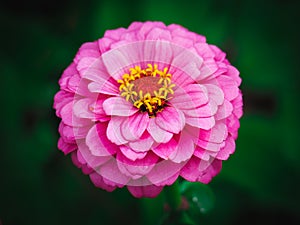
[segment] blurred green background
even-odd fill
[[[258,224],[300,224],[300,168],[299,127],[300,123],[299,60],[300,41],[299,22],[300,1],[287,0],[247,0],[243,1],[233,0],[222,1],[212,0],[186,1],[166,0],[126,1],[118,0],[86,1],[39,1],[29,0],[24,2],[10,1],[2,4],[0,11],[1,31],[0,67],[1,71],[1,134],[0,169],[0,224],[7,225],[46,225],[85,224],[89,225],[130,224],[153,224],[160,219],[156,217],[162,212],[161,196],[156,199],[135,199],[124,189],[109,193],[95,188],[86,176],[72,164],[70,157],[65,157],[57,148],[59,118],[55,117],[52,107],[54,94],[59,90],[57,82],[62,72],[69,64],[82,43],[100,38],[106,29],[114,29],[118,27],[126,27],[133,21],[159,20],[167,24],[178,23],[195,32],[205,35],[209,43],[217,45],[226,52],[229,59],[240,71],[243,82],[241,88],[244,95],[245,112],[242,118],[236,152],[228,161],[224,162],[222,171],[209,185],[217,198],[214,209],[208,213],[199,217],[201,224],[217,225]]]

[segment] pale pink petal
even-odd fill
[[[187,132],[181,132],[179,136],[178,144],[176,149],[170,154],[169,159],[176,163],[180,163],[187,160],[193,155],[194,151],[194,144],[192,139]]]
[[[82,162],[81,163],[87,163],[88,166],[92,168],[95,168],[105,163],[112,158],[110,157],[112,156],[96,156],[92,154],[89,148],[86,144],[82,143],[78,146],[78,150],[77,152],[78,156],[78,160]],[[81,157],[84,160],[82,161],[80,160]],[[80,153],[80,157],[79,155]]]
[[[137,152],[144,152],[149,150],[152,146],[154,142],[153,138],[150,136],[148,132],[144,132],[142,136],[141,136],[139,140],[135,141],[133,141],[129,142],[129,146],[134,150]]]
[[[97,123],[99,124],[94,125],[89,131],[86,137],[86,143],[90,150],[93,155],[98,156],[106,156],[113,155],[118,149],[118,147],[114,144],[109,141],[106,136],[106,126],[101,125],[103,124]]]
[[[202,148],[207,150],[215,152],[219,151],[222,146],[222,143],[217,143],[209,142],[199,139],[198,140],[197,145]]]
[[[196,146],[195,150],[193,155],[200,159],[208,161],[210,157],[210,156],[211,155],[207,154],[207,150],[204,149],[198,146]]]
[[[169,141],[173,136],[173,133],[171,133],[165,130],[160,128],[155,122],[155,119],[151,118],[153,119],[150,119],[149,124],[147,128],[147,130],[154,140],[158,143],[165,143]]]
[[[130,179],[131,178],[127,176],[120,171],[117,165],[117,163],[116,159],[112,159],[106,163],[97,169],[96,168],[96,172],[102,176],[105,180],[105,184],[106,183],[109,185],[117,185],[118,187],[122,187],[128,183]]]
[[[151,152],[148,153],[145,157],[141,159],[137,159],[133,161],[128,158],[125,156],[120,152],[118,152],[117,155],[117,163],[118,167],[122,173],[132,178],[133,179],[137,179],[149,173],[155,165],[159,159],[156,155]]]
[[[153,198],[155,197],[162,191],[163,187],[164,186],[147,185],[149,186],[127,186],[127,188],[132,195],[137,198],[145,197],[149,198]]]
[[[202,56],[205,59],[209,58],[213,58],[215,55],[215,53],[211,50],[210,46],[206,43],[196,43],[194,46],[198,54]]]
[[[199,134],[199,137],[200,139],[208,142],[221,143],[227,138],[227,133],[228,135],[226,124],[223,122],[217,122],[213,128],[209,130],[201,130]]]
[[[120,127],[122,135],[126,140],[130,141],[134,141],[139,139],[142,135],[146,129],[148,125],[149,121],[149,115],[146,113],[137,113],[129,117],[123,119],[123,122]]]
[[[186,123],[194,127],[201,128],[205,130],[209,130],[210,129],[215,125],[215,121],[214,117],[199,118],[195,117],[186,117],[186,120],[185,118]]]
[[[176,86],[174,89],[176,89],[176,87],[183,87],[188,86],[186,85],[193,84],[195,81],[189,75],[177,68],[173,67],[171,67],[169,71],[172,76],[172,83],[176,84]],[[176,94],[177,96],[177,92],[176,90]]]
[[[91,107],[95,100],[90,98],[84,98],[75,102],[73,106],[74,115],[78,117],[79,118],[86,118],[93,119],[95,117],[92,111],[90,110],[92,109]]]
[[[201,72],[199,69],[202,65],[203,64],[203,60],[201,56],[197,55],[193,52],[185,48],[179,46],[173,45],[172,48],[174,56],[174,57],[171,63],[171,67],[180,68],[180,70],[189,75],[192,79],[196,80],[199,76]]]
[[[156,165],[146,176],[149,180],[152,183],[156,185],[170,185],[175,182],[179,174],[181,169],[184,165],[184,163],[175,163],[170,160],[163,160],[156,164]]]
[[[237,85],[235,81],[231,78],[227,76],[219,76],[217,79],[217,81],[221,87],[224,93],[226,99],[230,101],[237,97],[239,93],[239,90]]]
[[[69,90],[75,93],[77,91],[79,84],[81,80],[81,77],[77,74],[75,74],[71,77],[70,77],[67,83],[67,86]]]
[[[227,100],[225,99],[223,104],[219,107],[217,112],[215,116],[216,121],[217,120],[221,120],[228,117],[232,114],[233,109],[233,105]]]
[[[157,116],[155,119],[155,123],[162,129],[172,133],[179,133],[183,128],[185,124],[185,118],[182,112],[172,107],[166,107],[160,114],[159,112]]]
[[[204,118],[211,117],[217,113],[218,107],[213,101],[209,101],[207,104],[203,105],[198,108],[186,109],[182,110],[186,116],[187,117],[195,117]]]
[[[216,63],[213,59],[206,59],[203,63],[200,69],[200,73],[198,77],[194,79],[197,79],[195,80],[200,81],[206,79],[212,75],[213,73],[217,71],[218,67]]]
[[[112,142],[118,145],[124,144],[128,142],[123,136],[121,132],[120,126],[124,120],[122,117],[117,117],[113,116],[109,122],[108,125],[106,133],[108,139]]]
[[[217,105],[219,105],[223,104],[224,100],[224,94],[221,88],[215,85],[211,84],[206,84],[203,86],[205,86],[208,92],[209,98],[214,101]]]
[[[172,49],[170,43],[159,41],[152,41],[148,40],[148,41],[128,43],[120,46],[111,51],[109,51],[102,55],[103,61],[107,69],[109,74],[116,80],[120,80],[123,74],[123,69],[131,65],[138,64],[141,62],[161,62],[170,63],[172,56]]]
[[[97,58],[93,57],[89,56],[91,57],[85,57],[80,59],[77,64],[76,69],[82,74],[84,74],[86,70],[90,68],[97,60],[100,60]]]
[[[120,149],[124,156],[125,156],[129,159],[133,161],[135,161],[135,160],[144,158],[146,156],[147,152],[137,152],[130,148],[130,147],[123,145],[119,147],[121,148]]]
[[[205,87],[201,85],[195,84],[190,84],[188,85],[180,88],[176,88],[174,97],[170,100],[170,103],[174,106],[179,109],[194,109],[199,107],[208,103],[208,99],[209,100],[207,91]]]
[[[122,97],[113,97],[109,98],[103,102],[103,108],[107,115],[126,116],[130,116],[137,112],[138,110],[138,108],[134,107],[133,104],[127,101]]]
[[[107,78],[109,79],[104,79],[100,82],[91,82],[88,86],[89,91],[93,93],[100,93],[115,96],[119,95],[120,92],[118,88],[118,84],[116,84],[115,80],[111,79],[113,78]]]

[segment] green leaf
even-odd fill
[[[181,192],[182,194],[186,199],[189,205],[189,209],[186,211],[190,214],[188,215],[198,216],[201,214],[207,213],[209,211],[213,208],[215,202],[215,198],[213,193],[209,187],[210,186],[197,182],[193,183],[185,181],[181,183]]]

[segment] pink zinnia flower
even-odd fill
[[[179,176],[189,181],[207,183],[221,170],[222,160],[226,160],[235,150],[235,142],[242,112],[242,99],[239,87],[241,81],[238,70],[230,65],[223,52],[216,46],[207,44],[205,37],[194,33],[178,25],[167,26],[160,22],[134,22],[129,27],[106,31],[103,38],[93,42],[83,44],[70,65],[59,80],[60,90],[55,97],[54,106],[57,116],[62,119],[59,127],[60,137],[58,147],[66,154],[71,153],[74,164],[81,168],[84,173],[89,175],[95,185],[108,191],[126,186],[135,197],[156,197],[166,185],[172,185]]]

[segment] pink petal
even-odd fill
[[[91,106],[94,102],[94,100],[89,98],[84,98],[75,102],[73,107],[74,115],[78,117],[79,118],[86,118],[93,119],[95,117],[91,110]]]
[[[199,165],[201,160],[198,158],[194,157],[190,159],[181,170],[180,172],[180,176],[181,176],[185,179],[192,182],[195,182],[200,175],[201,173],[198,169]]]
[[[136,140],[138,141],[133,141],[129,142],[129,146],[134,150],[137,152],[144,152],[149,150],[152,146],[154,142],[153,138],[146,132],[144,132],[140,139]]]
[[[78,147],[77,155],[79,152],[84,161],[82,161],[82,163],[86,162],[88,166],[92,167],[90,168],[95,168],[105,163],[112,158],[110,157],[112,156],[97,156],[93,155],[87,145],[83,143],[81,143]]]
[[[123,122],[120,128],[121,130],[121,132],[124,138],[129,141],[134,141],[139,139],[142,135],[146,129],[148,125],[149,121],[149,115],[146,113],[137,113],[129,117],[123,119]]]
[[[93,66],[94,63],[98,60],[100,59],[93,57],[89,56],[91,57],[85,57],[80,59],[77,64],[76,67],[77,70],[80,71],[80,74],[84,74],[84,72],[92,66]]]
[[[131,178],[127,176],[122,173],[118,168],[116,159],[112,159],[97,169],[96,172],[100,174],[105,179],[105,183],[112,186],[117,185],[118,187],[122,187],[128,183],[130,179]]]
[[[117,117],[113,116],[109,122],[108,125],[106,133],[108,139],[112,142],[118,145],[120,145],[124,144],[128,142],[123,136],[121,132],[120,126],[124,120],[125,119],[121,117]]]
[[[224,103],[220,106],[215,116],[216,121],[217,120],[221,120],[228,117],[232,114],[233,109],[233,105],[227,100],[225,99]]]
[[[70,126],[71,126],[75,125],[73,123],[73,102],[70,102],[64,106],[61,110],[61,113],[62,121],[66,124]]]
[[[172,36],[175,37],[183,37],[185,39],[189,39],[196,43],[204,43],[206,42],[206,38],[202,35],[197,34],[193,32],[188,31],[187,29],[179,25],[175,24],[172,24],[167,27],[167,28],[172,31]]]
[[[149,173],[158,161],[158,157],[150,151],[144,158],[133,161],[129,159],[119,152],[118,154],[117,152],[117,163],[118,167],[122,173],[132,178],[133,179],[137,179]]]
[[[164,186],[147,185],[149,186],[127,186],[127,188],[132,195],[137,198],[145,197],[150,198],[154,198],[162,191],[163,187]]]
[[[95,93],[100,93],[115,96],[119,95],[120,92],[118,88],[118,84],[111,78],[106,78],[108,79],[98,79],[102,81],[95,82],[91,82],[88,86],[89,91]]]
[[[138,108],[134,107],[133,104],[125,100],[124,98],[120,97],[113,97],[106,99],[103,103],[103,108],[107,115],[127,116],[131,116],[132,115],[138,111]]]
[[[152,29],[147,35],[147,40],[170,40],[172,39],[171,34],[169,31],[164,28],[160,28],[156,27]]]
[[[195,82],[189,75],[182,71],[177,68],[173,67],[171,67],[169,71],[172,76],[172,83],[173,83],[178,87],[184,87]],[[175,88],[176,90],[176,87]]]
[[[194,109],[199,107],[208,103],[208,94],[206,88],[202,85],[194,84],[190,84],[188,85],[180,88],[176,88],[174,96],[170,101],[171,104],[179,109]]]
[[[116,186],[107,185],[103,180],[103,177],[97,173],[95,172],[89,175],[91,180],[96,187],[101,188],[109,192],[111,192],[116,189]]]
[[[234,153],[235,149],[235,143],[234,139],[230,136],[229,135],[225,142],[225,146],[222,148],[221,148],[216,157],[218,159],[223,160],[227,160],[229,158],[230,154]]]
[[[151,118],[148,125],[147,130],[154,140],[158,143],[165,143],[167,142],[173,137],[173,133],[171,133],[162,129],[155,123],[155,119],[153,118]]]
[[[170,154],[175,151],[178,145],[176,141],[173,139],[171,139],[168,143],[164,143],[160,144],[159,145],[154,147],[152,150],[155,154],[164,159],[169,159]]]
[[[64,142],[62,138],[59,138],[58,145],[58,147],[65,155],[70,153],[77,149],[77,145],[76,144],[66,143],[65,140]]]
[[[194,152],[194,156],[195,156],[200,159],[208,161],[210,157],[210,156],[211,155],[207,154],[207,150],[204,149],[198,146],[197,145]]]
[[[59,117],[61,117],[61,111],[64,106],[70,102],[72,102],[74,99],[74,93],[72,93],[62,90],[58,91],[54,97],[54,102],[53,106],[55,110],[56,108],[56,115]]]
[[[239,91],[238,87],[236,83],[232,78],[225,76],[219,76],[217,79],[217,81],[221,87],[225,96],[226,99],[230,101],[237,97],[239,93]]]
[[[121,148],[120,149],[123,154],[124,155],[129,159],[133,161],[135,161],[135,160],[144,158],[146,156],[147,152],[137,152],[130,148],[130,147],[123,145],[119,147]]]
[[[201,73],[199,69],[203,63],[203,59],[198,55],[187,49],[180,46],[172,45],[173,55],[173,59],[171,63],[171,67],[180,68],[180,70],[184,72],[189,75],[192,79],[196,80],[196,79],[200,74]]]
[[[75,74],[69,78],[67,85],[69,90],[70,90],[75,93],[77,91],[79,83],[80,83],[81,79],[81,77],[77,74]]]
[[[214,51],[211,50],[210,46],[206,43],[198,43],[194,45],[195,48],[198,54],[202,56],[202,57],[206,59],[209,58],[213,58],[215,55]]]
[[[157,117],[155,119],[155,123],[161,128],[169,132],[174,133],[178,133],[181,131],[185,124],[185,118],[182,112],[172,107],[166,107],[162,112],[158,113]]]
[[[208,92],[209,98],[213,100],[217,105],[219,105],[223,104],[224,100],[224,94],[221,88],[215,85],[211,84],[206,84],[203,86],[205,86]]]
[[[104,37],[106,37],[110,38],[114,40],[119,40],[121,35],[126,32],[126,29],[124,28],[117,28],[119,29],[110,30],[106,30],[104,34]]]
[[[69,143],[74,143],[75,141],[74,128],[65,124],[62,121],[59,125],[59,132],[61,136],[64,140],[65,141]]]
[[[240,74],[238,70],[234,67],[230,65],[228,65],[228,69],[227,73],[229,77],[233,78],[236,82],[238,86],[241,84],[241,79],[239,75]]]
[[[193,117],[186,117],[186,123],[194,127],[200,128],[205,130],[209,130],[210,129],[215,125],[215,121],[214,117],[199,118]]]
[[[220,143],[216,143],[204,141],[200,139],[198,139],[197,145],[202,148],[207,150],[215,152],[219,151],[221,147],[222,147]]]
[[[199,181],[203,183],[208,183],[211,179],[214,176],[219,172],[221,168],[220,167],[219,160],[215,160],[211,158],[209,161],[202,160],[198,158],[194,157],[189,160],[189,161],[182,169],[180,175],[185,179],[192,182]]]
[[[90,150],[93,155],[98,156],[109,156],[115,154],[115,153],[118,149],[118,147],[109,141],[106,136],[106,126],[101,125],[103,124],[97,123],[99,124],[94,125],[89,131],[86,137],[86,143]]]
[[[215,159],[207,169],[198,177],[197,181],[201,182],[205,184],[208,184],[214,176],[215,176],[221,171],[222,165],[222,161]]]
[[[213,128],[209,130],[201,130],[200,133],[199,137],[200,139],[208,142],[221,143],[226,139],[227,135],[227,129],[226,125],[222,122],[217,122]]]
[[[179,134],[179,139],[177,147],[170,155],[169,157],[170,159],[171,160],[176,163],[180,163],[187,160],[188,159],[193,155],[195,147],[192,139],[186,132],[181,132],[180,136]]]
[[[193,109],[188,109],[182,110],[186,116],[187,117],[198,117],[203,118],[210,117],[216,114],[218,107],[213,101],[209,101],[207,104],[203,105],[198,108]]]
[[[162,160],[162,161],[156,164],[156,165],[146,176],[150,182],[156,185],[170,185],[173,183],[174,183],[178,176],[181,169],[184,165],[186,163],[175,163],[170,160]]]
[[[211,59],[207,59],[205,60],[204,60],[202,65],[200,69],[200,73],[198,77],[197,76],[196,80],[199,81],[203,80],[209,77],[215,72],[217,71],[218,67],[215,61],[216,60]]]

